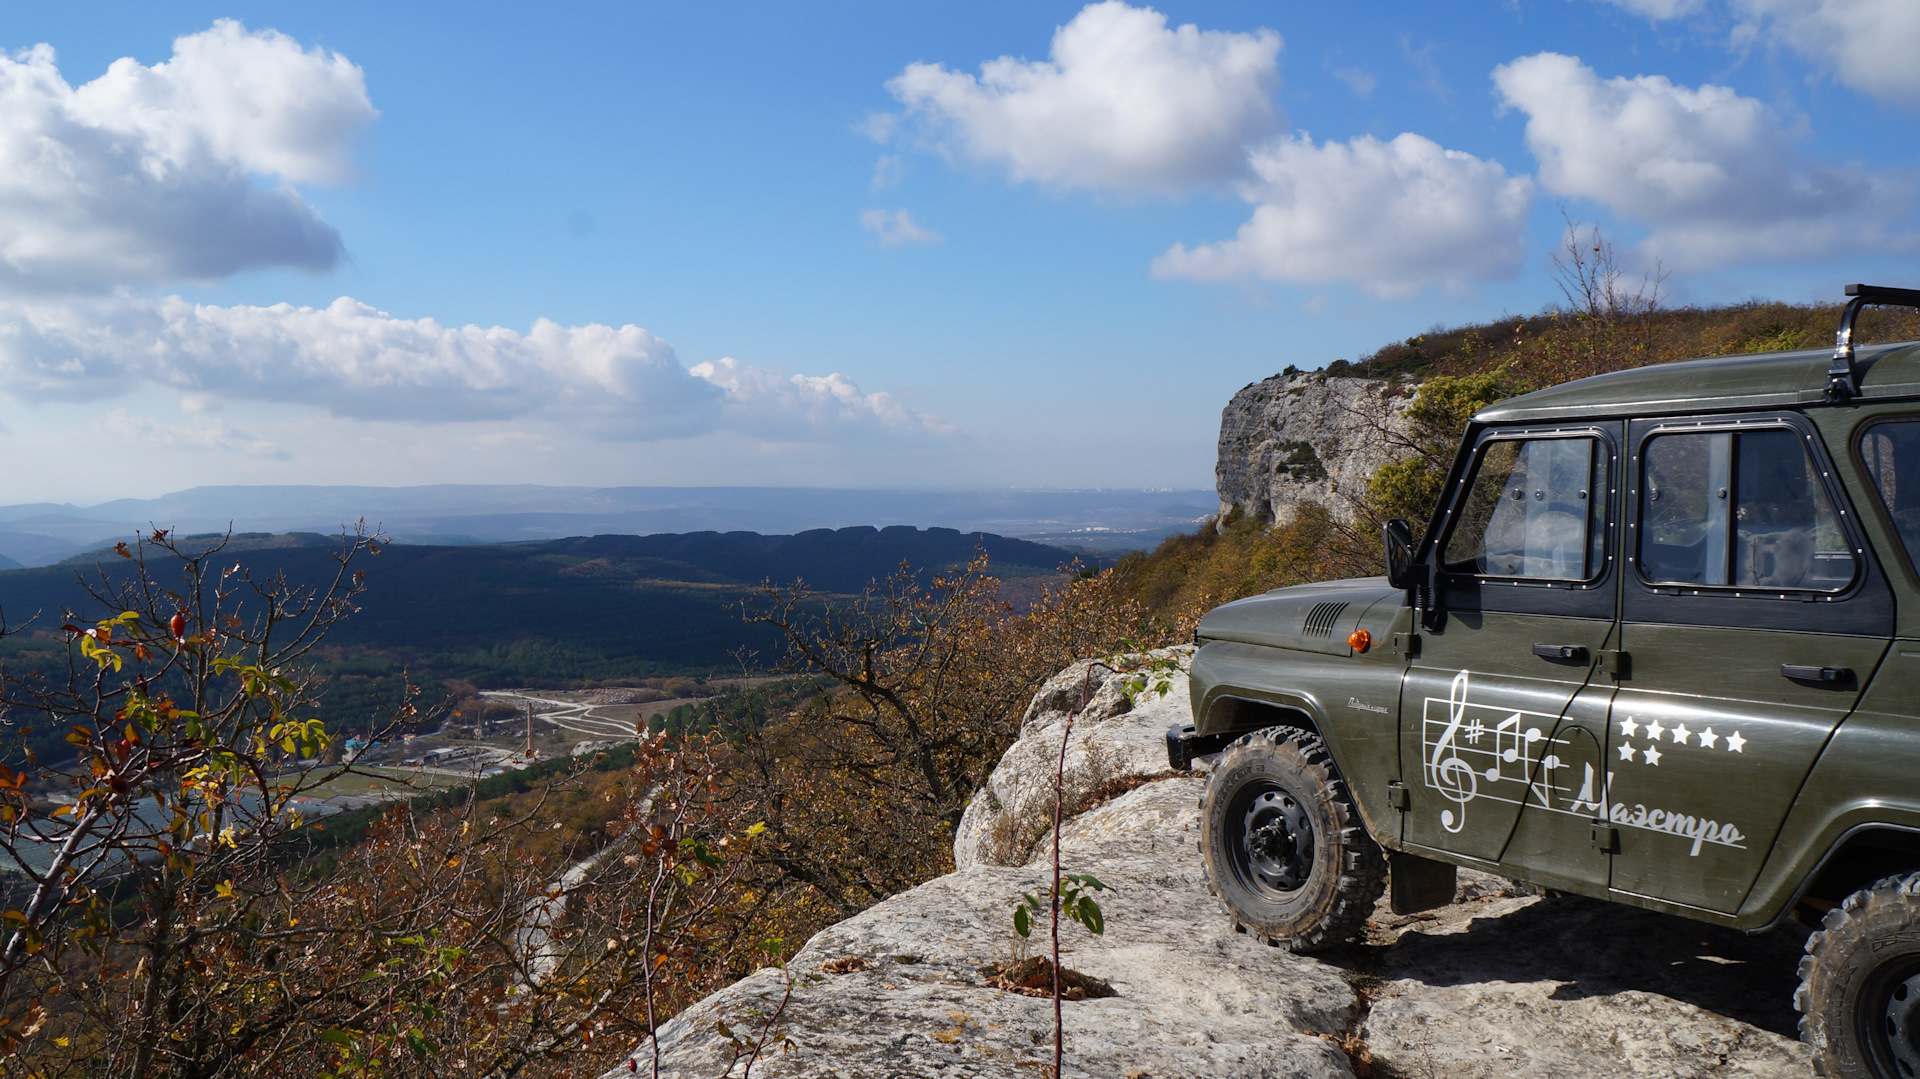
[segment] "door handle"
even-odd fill
[[[1842,667],[1782,664],[1780,670],[1782,676],[1791,680],[1829,684],[1837,684],[1851,682],[1854,673],[1848,668]]]
[[[1550,660],[1575,663],[1585,663],[1588,657],[1588,651],[1584,646],[1545,644],[1536,643],[1532,647],[1533,655]]]

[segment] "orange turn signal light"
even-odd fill
[[[1357,629],[1348,636],[1348,643],[1355,652],[1363,653],[1367,651],[1371,643],[1371,635],[1366,629]]]

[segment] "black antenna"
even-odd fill
[[[1845,285],[1844,294],[1851,298],[1843,310],[1835,337],[1835,349],[1829,368],[1825,399],[1830,402],[1845,403],[1860,394],[1860,373],[1854,365],[1853,327],[1859,311],[1869,305],[1920,308],[1920,290],[1857,284]]]

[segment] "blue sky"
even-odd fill
[[[1834,298],[1845,280],[1920,286],[1914,201],[1920,8],[1897,0],[1457,0],[1444,4],[517,5],[17,4],[0,23],[0,425],[2,502],[148,496],[200,483],[498,483],[1209,487],[1219,409],[1236,388],[1291,364],[1312,368],[1429,328],[1537,310],[1560,297],[1546,269],[1567,213],[1600,226],[1641,266],[1661,259],[1677,302]]]

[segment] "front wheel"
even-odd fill
[[[1852,894],[1826,915],[1821,929],[1810,936],[1798,971],[1802,979],[1793,1003],[1801,1013],[1800,1036],[1813,1048],[1815,1072],[1837,1079],[1915,1079],[1920,1076],[1920,893],[1920,873],[1888,878]]]
[[[1383,854],[1368,834],[1323,742],[1309,731],[1277,726],[1244,736],[1224,751],[1211,772],[1201,806],[1204,830],[1201,848],[1212,888],[1241,931],[1302,953],[1337,943],[1359,931],[1384,889],[1386,869]]]

